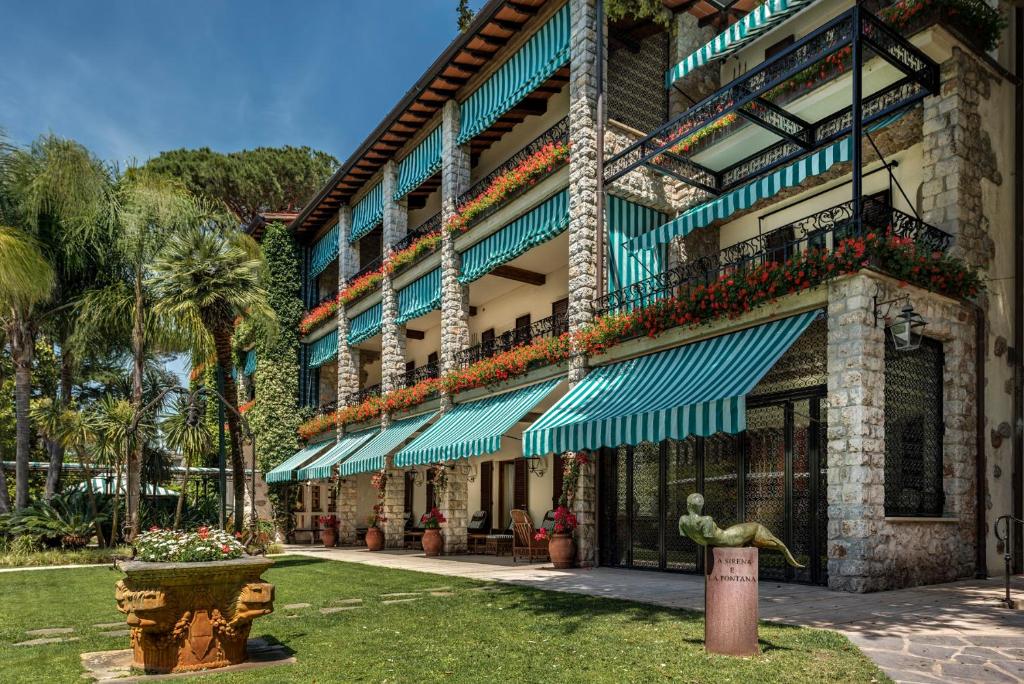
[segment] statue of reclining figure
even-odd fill
[[[700,515],[704,505],[703,495],[694,492],[687,497],[687,514],[679,518],[679,530],[681,535],[688,537],[701,546],[724,547],[737,547],[752,546],[762,549],[776,550],[782,553],[790,565],[797,568],[804,568],[795,559],[784,543],[761,524],[753,522],[742,523],[731,526],[724,530],[718,527],[711,516]]]

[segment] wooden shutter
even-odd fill
[[[555,319],[554,334],[558,335],[568,331],[568,308],[569,302],[568,297],[560,300],[553,302],[551,307],[552,315]]]
[[[405,363],[405,371],[408,372],[413,371],[415,368],[415,360],[412,360]]]
[[[328,513],[335,513],[337,510],[337,505],[338,489],[334,483],[328,484]]]
[[[514,509],[528,510],[528,471],[526,459],[522,458],[516,458],[515,463],[513,506]]]
[[[561,455],[555,454],[553,458],[553,469],[552,506],[552,510],[559,506],[563,485],[563,459]]]
[[[435,494],[433,480],[435,473],[434,469],[429,469],[427,473],[426,496],[426,510],[429,511],[436,507]]]
[[[431,352],[428,356],[427,360],[428,364],[437,364],[439,360],[439,354],[436,352]]]
[[[312,487],[312,501],[311,512],[315,513],[321,511],[321,488],[318,484]]]
[[[486,512],[488,516],[488,526],[495,527],[495,520],[493,516],[493,461],[485,461],[480,464],[480,471],[479,475],[480,485],[480,509]]]
[[[413,502],[415,482],[415,474],[411,471],[406,471],[404,474],[404,513],[413,513]]]

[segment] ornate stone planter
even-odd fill
[[[115,594],[119,611],[127,615],[126,621],[130,628],[134,667],[151,674],[211,669],[242,663],[247,659],[246,644],[253,619],[273,612],[274,585],[261,581],[261,574],[273,564],[273,560],[261,557],[246,557],[231,560],[193,563],[162,563],[135,561],[120,561],[118,566],[127,576],[116,584]]]

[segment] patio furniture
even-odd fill
[[[513,563],[517,562],[520,557],[525,557],[529,563],[535,560],[548,561],[547,541],[538,541],[534,539],[535,530],[531,519],[526,511],[520,510],[511,510],[513,529]]]
[[[413,523],[410,512],[407,519],[404,540],[405,544],[407,548],[422,548],[421,542],[425,529],[420,522]]]
[[[542,521],[542,523],[539,529],[546,529],[549,535],[553,534],[555,523],[555,514],[553,510],[549,510],[545,515]]]
[[[467,546],[469,551],[474,552],[480,552],[485,550],[489,527],[489,514],[485,511],[481,510],[473,514],[467,526]]]
[[[485,536],[485,546],[484,553],[488,555],[493,555],[500,556],[512,553],[513,541],[513,535],[509,534],[490,534]]]

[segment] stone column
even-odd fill
[[[397,323],[398,311],[397,295],[390,275],[386,270],[382,282],[382,392],[386,393],[404,386],[404,369],[406,353],[406,339],[405,326]],[[385,261],[390,255],[392,244],[403,238],[407,230],[408,214],[406,200],[397,202],[392,199],[397,180],[397,166],[392,160],[385,164],[382,181],[384,198],[383,239],[383,253]]]
[[[468,509],[468,474],[470,467],[465,459],[451,461],[446,464],[446,484],[439,497],[439,508],[447,521],[443,526],[444,554],[464,553],[467,551],[469,514]]]
[[[338,337],[337,374],[337,403],[340,408],[352,404],[359,389],[359,350],[351,348],[347,343],[348,329],[348,320],[345,305],[338,306],[337,317]],[[345,282],[358,268],[358,252],[351,245],[348,239],[351,223],[351,208],[343,205],[339,211],[339,269],[338,288],[339,296],[345,287]]]
[[[440,352],[441,372],[446,373],[454,368],[456,354],[469,346],[469,314],[468,291],[457,279],[460,268],[459,257],[455,249],[453,236],[444,231],[441,250],[441,295],[441,348]],[[442,133],[443,143],[442,176],[442,226],[446,226],[448,221],[455,213],[459,196],[468,189],[470,174],[470,154],[468,145],[458,146],[457,141],[459,130],[459,107],[453,99],[445,103],[443,111]]]
[[[834,281],[829,286],[827,360],[828,383],[827,440],[828,558],[829,588],[839,590],[861,592],[881,589],[880,576],[884,574],[886,559],[880,537],[884,531],[884,478],[885,456],[884,429],[885,344],[884,326],[875,326],[872,297],[876,287],[871,279],[860,275]]]
[[[596,239],[602,219],[597,212],[597,63],[596,0],[571,0],[571,50],[569,102],[570,139],[572,150],[569,166],[569,327],[571,331],[578,330],[593,320],[593,301],[598,296]],[[574,509],[579,523],[576,533],[578,562],[583,566],[592,566],[596,561],[596,470],[593,464],[581,469]],[[570,362],[569,381],[573,384],[582,380],[587,371],[587,358],[577,353]]]
[[[337,507],[339,522],[338,534],[340,544],[355,544],[357,540],[356,529],[359,523],[357,519],[357,484],[355,476],[341,479],[339,483],[338,502]]]
[[[391,457],[388,457],[385,471],[388,478],[384,498],[384,515],[386,519],[383,528],[385,539],[385,548],[404,548],[405,482],[404,471],[393,466]]]

